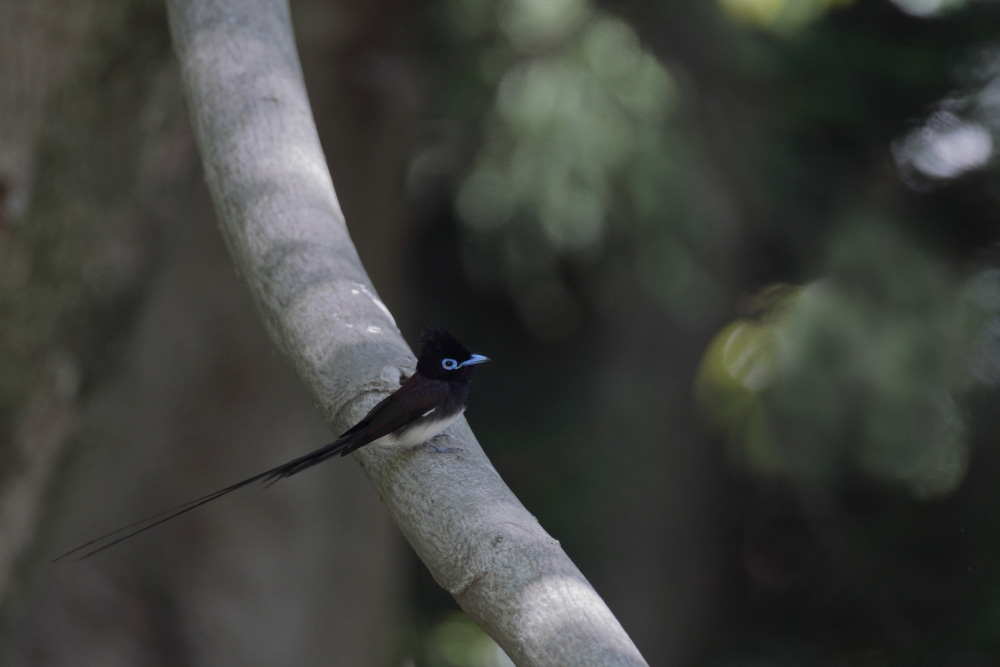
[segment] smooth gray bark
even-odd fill
[[[181,66],[188,105],[219,223],[237,268],[250,289],[274,344],[289,358],[335,432],[341,432],[398,385],[403,374],[413,370],[413,357],[366,275],[349,236],[317,136],[301,74],[285,0],[167,0],[171,31]],[[447,435],[454,454],[431,454],[425,446],[411,449],[363,448],[356,455],[406,538],[437,580],[519,665],[646,665],[615,617],[572,562],[503,483],[463,419]]]

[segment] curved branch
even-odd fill
[[[219,222],[237,268],[249,286],[273,342],[287,356],[311,391],[335,433],[361,417],[378,399],[397,387],[403,370],[413,368],[413,358],[388,311],[375,294],[347,231],[310,112],[285,0],[167,0],[171,31],[180,62],[190,113]],[[403,533],[435,578],[519,665],[645,665],[643,659],[611,612],[572,562],[505,485],[480,448],[463,419],[449,433],[455,454],[430,456],[426,449],[363,448],[356,455]]]

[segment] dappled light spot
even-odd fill
[[[822,17],[824,13],[833,8],[852,4],[854,0],[719,0],[719,4],[730,18],[736,21],[753,27],[782,32],[797,30]]]
[[[587,17],[591,10],[590,3],[585,0],[512,0],[500,4],[499,25],[514,46],[526,50],[532,49],[534,45],[564,38],[575,30]]]
[[[933,115],[924,126],[910,133],[894,147],[894,157],[902,170],[914,170],[924,177],[935,179],[949,179],[986,165],[993,155],[994,143],[990,132],[979,123],[964,121],[951,112],[938,112]]]
[[[354,283],[355,287],[351,289],[351,293],[355,295],[364,294],[387,319],[393,326],[398,328],[392,315],[381,299],[370,291],[366,285],[359,283]]]
[[[900,9],[909,14],[914,16],[928,18],[939,15],[947,11],[957,9],[966,4],[968,0],[892,0]]]
[[[566,642],[566,633],[581,634],[581,628],[587,628],[583,632],[600,634],[606,629],[610,630],[618,626],[618,622],[592,587],[580,576],[550,574],[528,584],[522,588],[516,607],[523,614],[546,619],[546,623],[535,625],[536,629],[551,634],[548,642],[554,645]],[[605,656],[589,656],[589,664],[626,664],[625,662],[609,661]],[[622,655],[635,656],[635,647],[621,645],[619,649]]]
[[[997,134],[1000,129],[996,119],[1000,113],[1000,50],[995,46],[981,47],[961,68],[958,73],[967,83],[962,89],[950,92],[936,104],[937,108],[918,128],[911,130],[893,144],[892,151],[900,175],[909,186],[918,189],[925,189],[987,167],[993,162],[996,152]]]
[[[772,373],[768,363],[763,360],[766,355],[770,337],[763,331],[763,327],[755,326],[748,322],[738,323],[729,333],[724,340],[721,360],[727,375],[749,391],[758,391],[770,384]]]

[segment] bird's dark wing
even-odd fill
[[[427,379],[415,373],[400,388],[378,403],[360,421],[339,437],[336,441],[269,471],[262,479],[272,483],[300,472],[337,455],[344,456],[393,432],[427,413],[445,399],[449,390],[446,382]]]
[[[445,382],[427,379],[415,374],[398,390],[379,403],[359,422],[333,442],[295,459],[214,492],[121,528],[83,544],[53,560],[54,562],[83,551],[78,560],[85,559],[118,543],[257,481],[272,483],[295,474],[337,455],[345,455],[400,428],[425,414],[446,397],[449,388]]]
[[[394,432],[426,414],[443,403],[449,394],[449,385],[445,381],[429,379],[416,373],[406,381],[401,388],[372,408],[366,416],[350,429],[341,435],[341,439],[357,437],[357,441],[347,446],[341,454],[345,455],[371,442]]]

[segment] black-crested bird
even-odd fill
[[[415,372],[394,392],[377,404],[357,423],[331,443],[281,465],[187,503],[121,528],[90,541],[56,558],[53,562],[87,549],[78,559],[82,560],[149,529],[250,484],[259,481],[270,484],[293,475],[335,456],[344,456],[366,445],[414,446],[427,442],[445,430],[461,416],[467,405],[471,388],[472,366],[489,361],[484,355],[470,353],[452,334],[439,326],[423,330],[420,340],[421,349]]]

